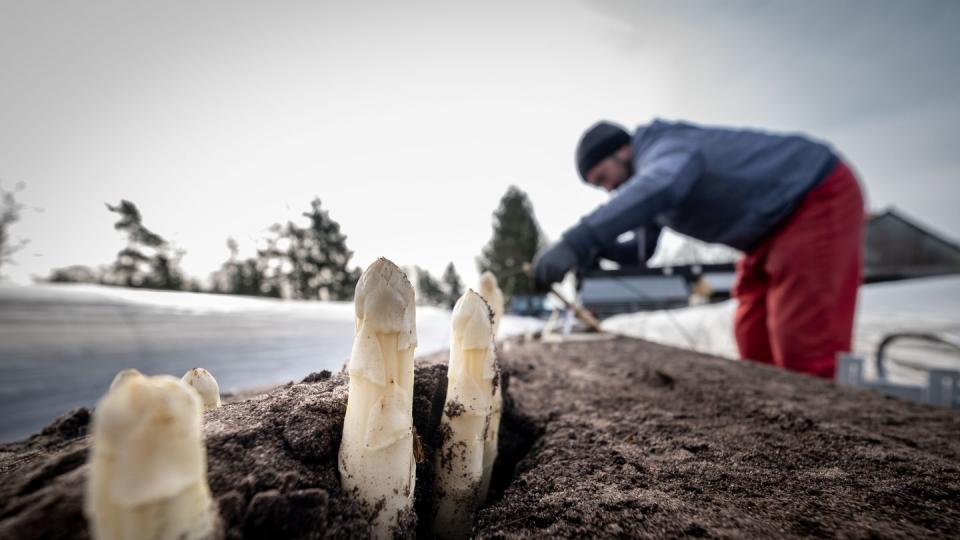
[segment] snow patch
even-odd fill
[[[869,359],[866,377],[875,377],[873,360],[878,345],[886,334],[897,331],[943,332],[960,335],[960,277],[950,276],[866,285],[860,289],[854,339],[854,353]],[[737,360],[739,355],[733,335],[733,321],[737,301],[730,300],[721,303],[670,310],[634,313],[615,316],[602,321],[602,329],[611,332]],[[897,383],[922,384],[927,379],[924,371],[903,365],[913,363],[932,368],[960,369],[960,355],[943,347],[924,343],[905,341],[891,346],[888,378]]]

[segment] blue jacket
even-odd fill
[[[723,244],[748,252],[790,215],[802,199],[830,170],[839,161],[828,146],[799,135],[781,135],[749,130],[713,128],[657,120],[638,129],[632,139],[634,175],[618,188],[612,199],[589,214],[564,234],[563,238],[583,261],[600,256],[628,264],[635,264],[652,256],[661,227],[666,226],[686,235],[708,242]],[[639,231],[634,240],[617,243],[617,237],[628,231]],[[637,240],[646,246],[638,249]]]

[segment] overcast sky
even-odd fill
[[[248,254],[270,224],[297,217],[316,195],[342,227],[361,267],[383,254],[401,265],[421,265],[438,274],[452,260],[471,286],[476,278],[475,259],[491,234],[491,213],[510,183],[528,191],[543,229],[553,239],[606,197],[578,182],[572,156],[578,135],[594,120],[605,117],[634,127],[655,117],[809,133],[834,145],[860,171],[872,209],[894,205],[954,239],[960,237],[958,174],[960,167],[960,1],[651,2],[623,1],[565,2],[173,2],[0,0],[0,181],[4,188],[26,183],[18,198],[31,207],[11,232],[31,242],[4,273],[22,284],[61,265],[110,263],[123,244],[104,205],[125,198],[138,204],[146,225],[188,252],[182,263],[188,273],[204,279],[227,257],[226,238],[233,235]]]

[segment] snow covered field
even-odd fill
[[[878,344],[886,333],[898,331],[945,332],[960,336],[960,276],[919,279],[868,285],[861,288],[854,339],[854,353],[869,359],[866,376],[874,377],[873,360]],[[605,320],[602,324],[604,330],[735,359],[738,354],[732,331],[736,302],[731,300],[721,303],[673,310],[620,315]],[[941,346],[912,341],[899,341],[890,346],[888,378],[898,383],[920,384],[926,381],[924,372],[902,365],[908,363],[951,369],[960,369],[960,356]]]
[[[268,386],[300,379],[314,370],[338,370],[351,351],[353,331],[353,304],[304,302],[186,293],[146,291],[83,285],[40,285],[24,287],[0,286],[0,440],[14,440],[35,431],[72,407],[94,405],[118,370],[133,366],[148,374],[167,373],[179,376],[198,365],[214,372],[224,392]],[[942,331],[960,335],[960,277],[945,277],[870,285],[861,290],[854,351],[871,359],[883,334],[898,330]],[[733,301],[675,310],[622,315],[603,321],[606,330],[736,359],[738,353],[732,335]],[[917,384],[925,381],[923,372],[898,365],[897,361],[960,369],[960,357],[942,348],[915,342],[902,342],[891,349],[890,379]],[[418,310],[418,355],[448,348],[449,311],[421,306]],[[507,316],[500,328],[500,337],[540,329],[543,321]]]
[[[34,286],[0,286],[0,441],[14,440],[33,432],[74,406],[92,406],[103,393],[117,371],[131,366],[147,374],[169,373],[179,377],[192,367],[205,367],[215,375],[223,392],[267,386],[298,380],[312,372],[325,369],[337,372],[351,351],[354,327],[352,302],[304,302],[189,293],[148,291],[85,285],[38,285]],[[448,348],[450,311],[428,307],[417,308],[418,356]],[[542,320],[506,316],[500,327],[500,338],[541,328]]]

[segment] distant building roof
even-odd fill
[[[864,268],[866,282],[884,281],[916,277],[960,273],[960,247],[954,242],[906,217],[902,212],[891,208],[870,216],[866,224],[865,237]]]

